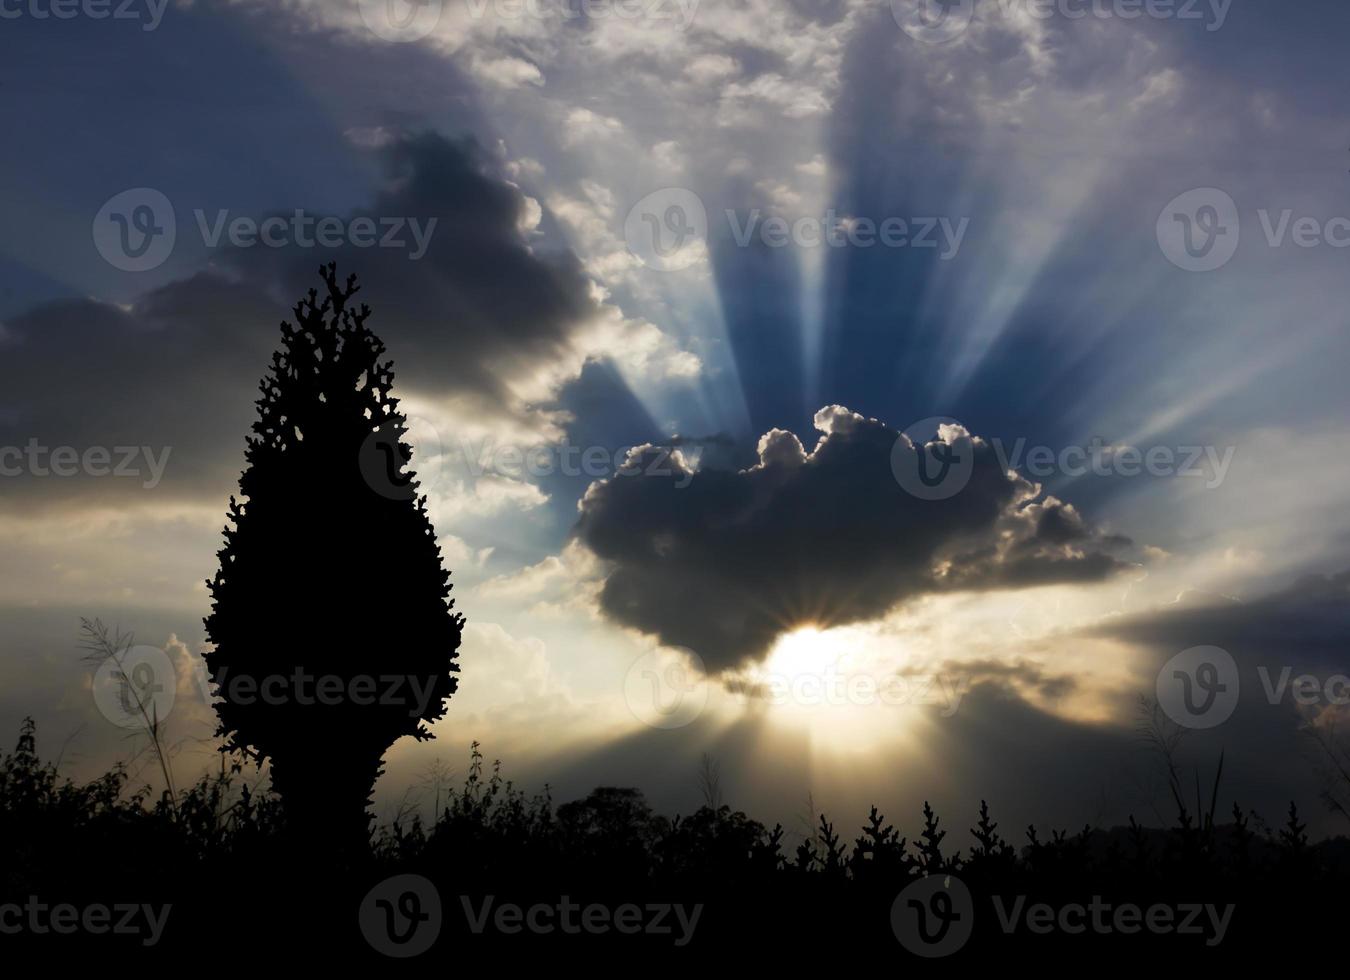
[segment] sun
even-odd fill
[[[756,705],[764,710],[763,718],[790,731],[807,735],[814,750],[838,752],[869,752],[898,737],[909,727],[915,713],[888,706],[882,696],[886,677],[905,656],[892,638],[879,638],[869,624],[835,627],[807,624],[784,634],[776,641],[765,661],[756,668],[752,678],[761,696]]]
[[[769,676],[789,681],[820,674],[832,666],[846,651],[840,637],[813,625],[799,628],[780,637],[776,642],[763,666],[764,672]]]

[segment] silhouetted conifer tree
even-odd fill
[[[456,659],[463,619],[453,612],[448,575],[413,474],[404,418],[391,392],[392,361],[380,362],[386,347],[365,325],[370,310],[349,308],[356,276],[340,284],[332,263],[321,270],[325,296],[313,289],[293,308],[297,326],[281,323],[282,342],[264,379],[240,485],[243,503],[231,498],[219,570],[209,585],[214,604],[205,626],[215,649],[205,656],[219,695],[219,733],[231,748],[271,762],[273,785],[281,796],[291,828],[316,846],[360,849],[369,839],[369,796],[386,750],[399,736],[431,737],[424,723],[441,718],[456,687]]]

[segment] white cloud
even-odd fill
[[[652,148],[652,157],[660,166],[670,170],[681,170],[687,163],[687,159],[676,140],[667,140],[655,144]]]
[[[739,63],[730,56],[718,54],[706,54],[695,58],[685,66],[684,72],[687,77],[700,84],[706,84],[726,79],[739,71]]]
[[[506,89],[519,88],[527,85],[541,87],[546,83],[544,76],[537,66],[520,58],[505,57],[496,59],[486,58],[474,58],[471,63],[474,75],[480,79]]]
[[[795,168],[798,172],[804,175],[814,177],[823,177],[827,172],[827,164],[823,155],[818,153],[809,161],[797,164]]]
[[[623,124],[616,118],[597,113],[585,108],[578,107],[570,110],[565,119],[563,141],[565,145],[575,145],[595,139],[606,139],[620,135],[624,132]]]

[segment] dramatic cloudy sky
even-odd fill
[[[278,324],[327,260],[360,275],[412,426],[416,464],[466,618],[460,689],[433,742],[394,746],[379,798],[387,809],[415,790],[436,758],[461,771],[474,738],[522,784],[572,796],[599,784],[638,784],[667,812],[697,806],[699,757],[719,759],[727,802],[791,827],[812,801],[848,824],[878,802],[903,825],[926,797],[957,819],[987,798],[1006,822],[1068,825],[1169,815],[1157,767],[1136,736],[1140,704],[1171,657],[1199,645],[1227,650],[1242,688],[1231,718],[1184,738],[1180,763],[1206,777],[1225,751],[1224,792],[1272,820],[1292,796],[1329,832],[1315,740],[1344,709],[1350,612],[1349,414],[1350,124],[1344,119],[1350,10],[1338,0],[1201,0],[1197,4],[995,0],[945,4],[876,0],[445,0],[131,1],[122,17],[51,16],[48,0],[0,2],[0,448],[0,643],[0,739],[30,713],[68,772],[86,776],[135,750],[98,710],[78,648],[80,616],[98,616],[165,650],[181,670],[173,721],[185,770],[212,762],[210,711],[194,681],[220,530]],[[138,448],[133,475],[51,472],[29,447]],[[965,461],[960,492],[933,500],[903,479],[921,446]],[[278,220],[266,244],[217,230],[299,211],[343,230],[319,242]],[[1280,679],[1285,668],[1331,685],[1301,706]],[[147,214],[158,231],[143,262],[133,256]]]

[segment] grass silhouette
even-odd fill
[[[957,876],[975,896],[979,924],[964,957],[1044,950],[1047,937],[1020,930],[1007,933],[986,909],[990,900],[1083,904],[1097,895],[1113,903],[1232,903],[1235,921],[1219,947],[1207,947],[1199,936],[1123,934],[1054,937],[1076,949],[1107,943],[1114,952],[1214,957],[1334,924],[1350,874],[1350,841],[1340,837],[1311,843],[1293,803],[1282,828],[1266,828],[1234,804],[1231,822],[1196,821],[1183,807],[1172,827],[1083,828],[1076,832],[1027,828],[1020,842],[1005,838],[985,801],[964,844],[926,803],[919,833],[909,841],[874,806],[852,841],[822,813],[814,834],[787,854],[782,826],[769,827],[721,802],[670,818],[654,813],[637,788],[599,787],[582,799],[556,805],[547,790],[530,796],[505,779],[499,762],[488,766],[476,742],[462,786],[437,785],[436,810],[427,818],[407,813],[374,831],[368,851],[356,865],[314,868],[298,860],[288,846],[284,810],[270,790],[251,787],[240,764],[227,764],[169,797],[132,786],[125,765],[78,785],[38,756],[34,722],[24,722],[16,749],[0,760],[0,835],[4,850],[0,906],[38,896],[54,902],[172,902],[174,913],[157,950],[192,949],[217,940],[223,927],[244,929],[249,941],[294,949],[298,942],[338,958],[376,954],[364,945],[351,917],[368,887],[393,875],[418,874],[434,883],[445,905],[443,930],[430,958],[464,946],[545,952],[566,944],[674,948],[667,937],[471,932],[464,912],[480,901],[555,902],[562,896],[593,903],[698,902],[705,910],[691,949],[728,951],[756,937],[845,937],[850,946],[904,955],[889,924],[890,907],[905,886],[928,877]],[[106,950],[119,941],[141,946],[138,937],[64,936],[62,949]],[[56,936],[21,934],[4,938],[51,948]]]

